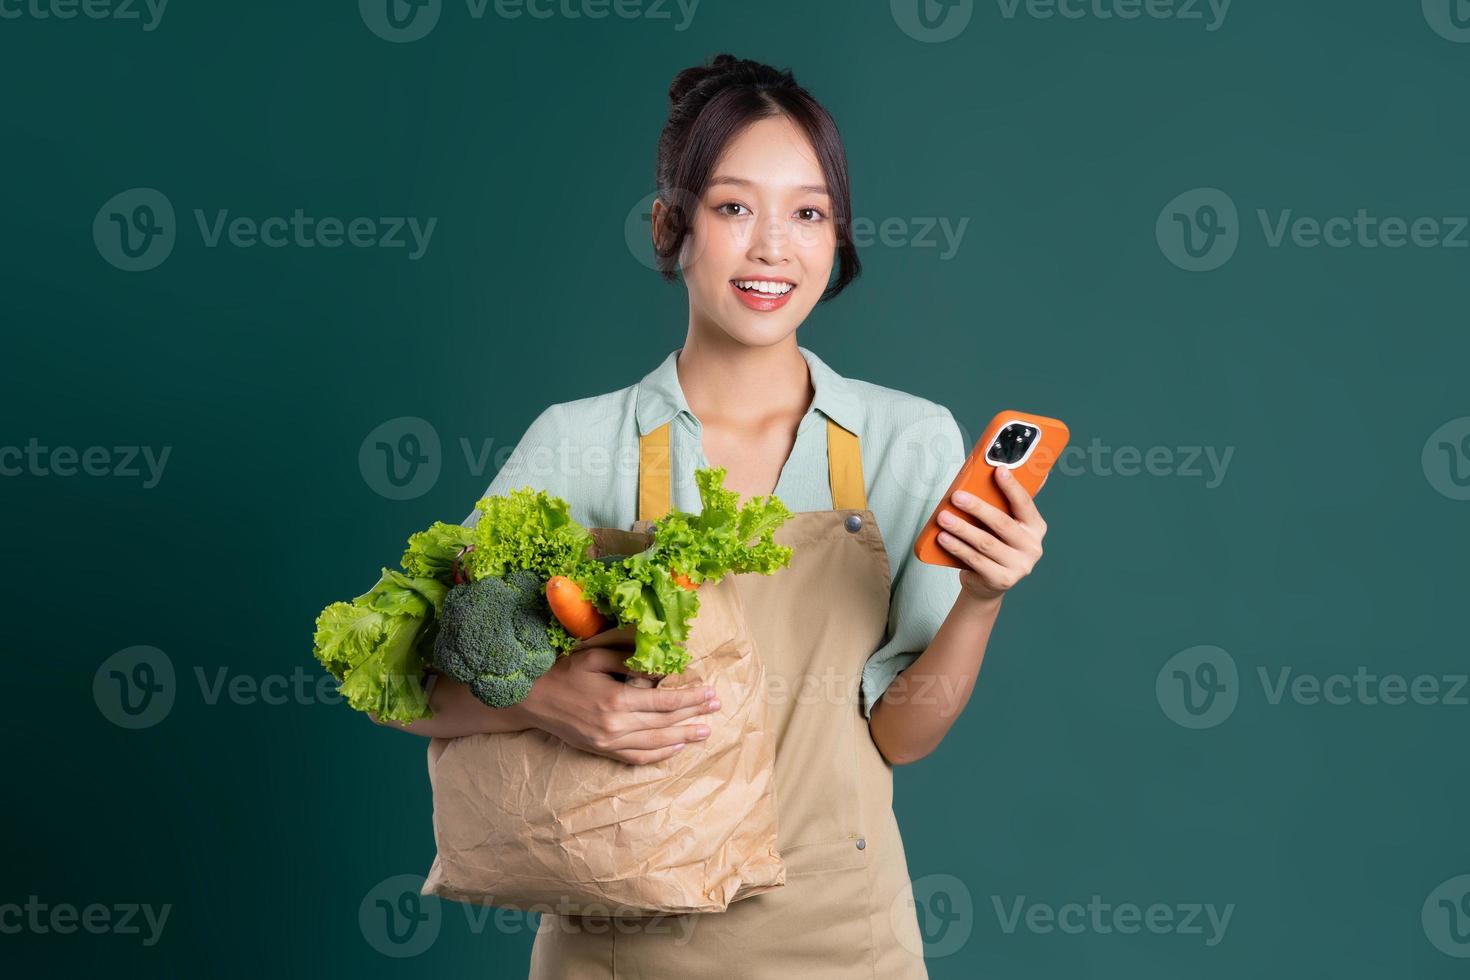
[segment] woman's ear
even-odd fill
[[[656,197],[652,205],[651,220],[651,235],[655,253],[658,254],[660,247],[660,242],[667,240],[667,225],[669,214],[668,206],[662,199]]]
[[[692,265],[700,251],[700,243],[693,230],[692,221],[699,207],[698,199],[680,189],[671,189],[654,198],[650,214],[651,236],[656,255],[668,255],[679,236],[678,229],[682,228],[683,238],[679,245],[678,253],[674,257],[674,270],[681,273]]]

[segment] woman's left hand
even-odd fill
[[[1014,516],[980,499],[958,490],[952,497],[952,506],[981,521],[979,528],[945,510],[940,512],[938,542],[965,566],[960,571],[960,583],[965,593],[975,598],[995,601],[1033,570],[1043,553],[1042,543],[1047,527],[1031,497],[1005,467],[995,469],[995,480],[1008,500]]]

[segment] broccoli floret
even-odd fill
[[[452,588],[444,601],[433,652],[433,665],[445,674],[468,685],[475,697],[494,708],[508,707],[521,701],[529,693],[532,683],[549,669],[557,658],[549,635],[550,615],[540,577],[531,570],[516,571],[504,579],[492,576]]]

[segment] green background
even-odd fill
[[[684,339],[686,296],[642,266],[625,242],[624,222],[647,192],[671,75],[723,49],[792,68],[840,122],[860,218],[969,220],[956,254],[911,242],[863,247],[863,278],[797,335],[841,373],[915,393],[949,406],[970,437],[1002,406],[1065,417],[1081,446],[1233,450],[1224,478],[1117,473],[1087,461],[1047,485],[1047,559],[1006,602],[975,698],[938,753],[896,773],[896,804],[935,950],[933,977],[1453,977],[1468,965],[1434,945],[1420,910],[1440,883],[1470,872],[1465,706],[1271,703],[1256,673],[1452,675],[1465,672],[1465,502],[1439,491],[1470,459],[1425,443],[1442,424],[1466,417],[1465,247],[1271,247],[1256,215],[1448,217],[1470,213],[1464,102],[1470,46],[1437,34],[1419,3],[1236,2],[1216,31],[1205,20],[1038,17],[982,2],[956,38],[931,44],[904,33],[888,3],[701,2],[685,31],[672,18],[475,18],[452,0],[427,38],[397,45],[373,36],[352,4],[173,2],[154,31],[125,20],[0,18],[5,212],[0,231],[2,445],[173,447],[162,480],[23,472],[1,479],[7,555],[6,833],[0,837],[0,902],[172,904],[158,944],[125,935],[0,934],[4,962],[56,976],[523,976],[532,935],[523,916],[468,923],[459,905],[441,904],[438,939],[416,958],[381,956],[359,928],[358,904],[384,878],[427,871],[433,852],[423,741],[374,727],[339,704],[209,702],[195,676],[316,676],[309,633],[320,605],[361,591],[414,528],[464,515],[495,471],[467,464],[459,441],[505,453],[544,405],[630,385]],[[437,216],[428,254],[410,262],[403,249],[204,246],[191,212],[287,216],[298,206],[313,216]],[[1005,930],[995,904],[1089,902],[1235,905],[1225,936]],[[129,274],[103,261],[90,229],[103,202],[132,187],[157,187],[179,212],[177,246],[159,268]],[[1213,272],[1184,272],[1160,249],[1154,222],[1175,196],[1200,186],[1223,189],[1239,208],[1238,251]],[[156,726],[127,731],[104,718],[90,686],[104,659],[136,644],[164,650],[179,677],[173,710]],[[368,431],[402,415],[428,419],[443,440],[441,477],[423,495],[397,502],[374,492],[357,461]],[[1154,684],[1169,657],[1205,643],[1226,649],[1240,672],[1229,719],[1197,731],[1172,722]]]

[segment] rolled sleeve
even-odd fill
[[[891,557],[896,559],[885,640],[864,665],[861,683],[863,713],[867,716],[897,675],[909,666],[925,651],[960,595],[959,570],[952,567],[931,565],[915,558],[912,549],[918,533],[945,495],[949,485],[967,457],[964,438],[951,413],[944,409],[942,416],[931,417],[932,427],[909,437],[921,445],[932,447],[933,469],[926,469],[927,492],[899,495],[912,507],[900,508],[891,541],[885,529],[885,542]],[[913,465],[914,459],[905,450],[896,457],[908,465]]]

